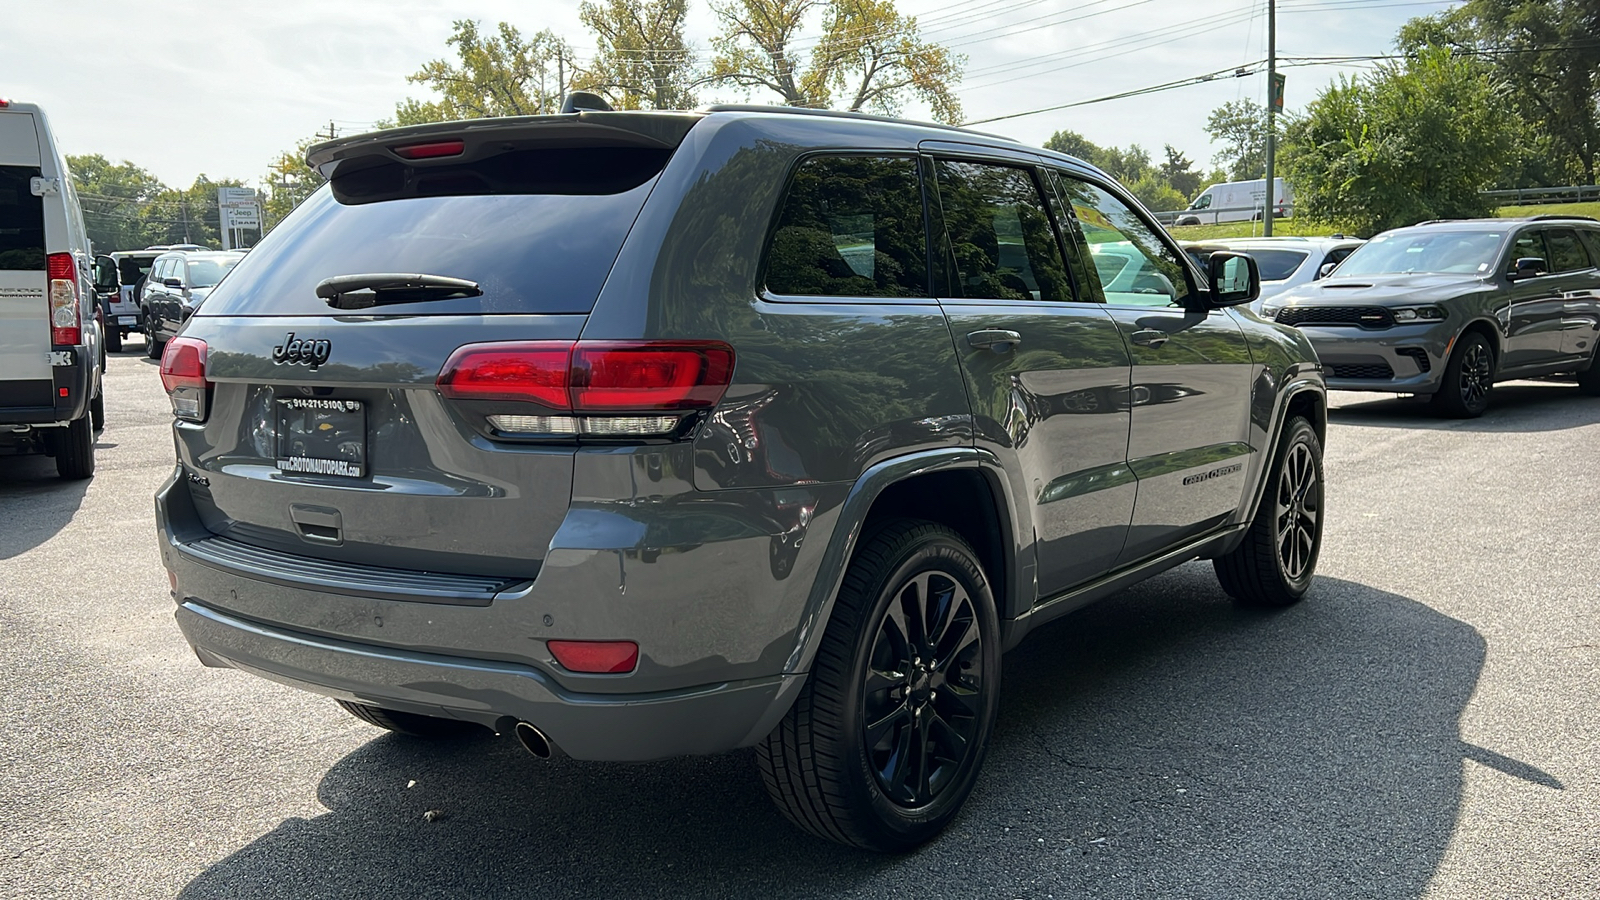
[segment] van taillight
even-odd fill
[[[179,336],[168,341],[162,356],[160,375],[172,406],[174,416],[180,419],[199,422],[206,418],[207,400],[211,384],[206,378],[207,344],[201,339]]]
[[[47,263],[49,284],[48,297],[50,308],[51,340],[52,345],[76,345],[82,343],[81,314],[79,304],[76,259],[69,253],[48,254]]]
[[[676,433],[686,413],[715,406],[731,381],[735,353],[727,344],[713,341],[655,341],[621,342],[580,341],[576,342],[531,342],[465,345],[457,350],[445,364],[435,385],[450,399],[478,401],[520,401],[529,404],[526,410],[493,411],[486,416],[492,429],[503,434],[523,436],[547,434],[616,437],[659,436]]]

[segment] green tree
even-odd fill
[[[1575,169],[1569,176],[1593,185],[1600,173],[1600,36],[1600,3],[1595,0],[1469,0],[1463,6],[1432,16],[1413,20],[1403,27],[1396,43],[1407,52],[1426,45],[1444,45],[1476,54],[1487,60],[1495,76],[1508,84],[1506,109],[1535,132],[1522,143],[1536,147],[1541,143],[1539,132],[1549,137],[1548,145]]]
[[[1357,233],[1368,234],[1429,219],[1491,215],[1493,207],[1478,194],[1489,185],[1512,151],[1514,135],[1502,113],[1500,91],[1477,60],[1453,57],[1446,48],[1427,48],[1412,58],[1383,66],[1365,79],[1340,79],[1323,91],[1304,113],[1289,123],[1283,149],[1284,174],[1297,186],[1297,215]]]
[[[141,216],[151,243],[160,244],[191,243],[219,249],[221,245],[217,191],[218,187],[242,187],[243,183],[237,179],[225,179],[213,180],[201,173],[187,189],[166,189],[141,209]]]
[[[966,58],[921,39],[915,17],[900,16],[892,0],[723,0],[711,3],[722,30],[711,42],[716,53],[707,80],[748,90],[761,88],[776,93],[784,105],[825,108],[837,105],[847,110],[897,114],[908,97],[915,96],[931,105],[935,119],[954,124],[963,120],[962,106],[952,87],[960,80]],[[800,36],[812,12],[821,13],[822,34],[808,50]]]
[[[1193,169],[1193,162],[1184,154],[1168,144],[1163,146],[1166,158],[1159,168],[1160,174],[1175,191],[1182,197],[1185,204],[1198,193],[1202,175]]]
[[[1204,128],[1214,142],[1220,142],[1224,147],[1213,156],[1213,161],[1225,167],[1231,180],[1248,180],[1263,177],[1265,163],[1266,108],[1249,97],[1224,104],[1211,112]]]
[[[1044,144],[1044,148],[1075,157],[1100,168],[1104,150],[1077,132],[1064,130],[1055,132]]]
[[[605,95],[616,108],[688,109],[695,106],[696,52],[684,41],[683,26],[688,0],[585,0],[580,7],[580,20],[594,33],[598,50],[593,60],[579,75],[576,86]]]
[[[326,180],[306,162],[306,151],[311,145],[318,142],[321,138],[308,138],[299,142],[294,149],[280,154],[271,162],[264,177],[263,226],[269,232]]]
[[[167,189],[153,174],[130,162],[112,164],[101,154],[68,155],[67,161],[81,205],[89,238],[97,252],[142,248],[153,242],[142,210]]]
[[[410,82],[429,86],[441,97],[433,102],[409,98],[397,105],[395,119],[378,123],[379,127],[497,116],[531,115],[557,112],[575,74],[574,55],[569,43],[546,28],[527,39],[510,23],[500,22],[495,33],[481,34],[479,22],[459,19],[446,43],[454,48],[460,64],[444,59],[432,60],[406,79]]]

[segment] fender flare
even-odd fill
[[[782,670],[784,675],[808,672],[831,616],[832,608],[865,523],[876,501],[888,487],[905,480],[930,473],[960,469],[983,469],[999,473],[1000,461],[987,451],[968,446],[920,451],[882,461],[871,466],[857,479],[839,510],[838,520],[812,583],[796,634],[794,647]],[[1011,517],[1014,506],[1003,477],[989,479],[999,491],[997,499],[1006,508],[999,510],[1003,526],[1015,525]],[[1016,573],[1020,562],[1008,551],[1006,583],[1010,592],[1020,590]],[[997,597],[998,613],[1003,620],[1008,605],[1005,598]]]

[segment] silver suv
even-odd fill
[[[1331,389],[1428,394],[1441,414],[1473,418],[1486,411],[1495,381],[1562,374],[1574,375],[1585,393],[1600,394],[1600,364],[1595,363],[1600,329],[1600,222],[1578,216],[1536,216],[1520,219],[1433,221],[1380,234],[1349,256],[1328,278],[1284,293],[1263,303],[1262,315],[1301,329],[1318,349]]]
[[[635,761],[753,746],[769,792],[792,821],[818,835],[865,848],[901,850],[929,839],[954,816],[976,780],[997,708],[1001,653],[1038,625],[1190,559],[1212,558],[1224,589],[1245,604],[1290,605],[1310,589],[1322,533],[1324,382],[1306,338],[1237,309],[1260,289],[1254,261],[1219,251],[1202,273],[1118,184],[1080,161],[976,132],[857,115],[759,107],[715,107],[695,113],[591,111],[398,128],[312,147],[309,161],[331,179],[243,259],[167,346],[160,370],[174,410],[177,463],[156,502],[178,622],[200,658],[328,695],[366,722],[413,735],[486,728],[517,737],[535,755]]]

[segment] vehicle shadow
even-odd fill
[[[1489,409],[1478,419],[1451,419],[1438,417],[1425,399],[1384,394],[1364,395],[1342,391],[1334,395],[1328,413],[1329,421],[1333,423],[1376,427],[1483,432],[1524,432],[1565,430],[1600,422],[1600,399],[1582,394],[1574,383],[1558,381],[1521,381],[1496,385],[1492,394]]]
[[[327,771],[317,793],[328,814],[288,821],[193,879],[182,897],[466,896],[617,897],[1066,897],[1420,896],[1434,872],[1455,826],[1465,757],[1556,791],[1563,786],[1545,772],[1458,740],[1458,722],[1483,666],[1485,642],[1472,628],[1409,599],[1350,582],[1322,578],[1311,601],[1270,614],[1238,610],[1223,597],[1204,564],[1183,567],[1042,630],[1006,659],[1000,720],[979,787],[951,829],[919,853],[895,857],[855,852],[808,837],[789,826],[769,804],[748,752],[635,766],[532,760],[511,738],[482,737],[435,745],[390,735],[374,739]]]
[[[64,481],[59,479],[54,459],[36,453],[36,455],[0,457],[0,510],[4,513],[6,524],[0,531],[0,560],[13,558],[45,542],[66,527],[83,502],[90,480]]]

